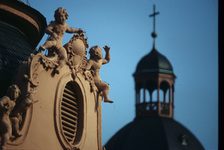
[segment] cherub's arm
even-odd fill
[[[5,102],[6,104],[7,99],[8,98],[4,96],[4,98],[3,96],[0,100],[0,106],[4,106]]]
[[[7,104],[9,100],[8,97],[5,96],[1,98],[0,101],[0,109],[5,109],[5,105]]]
[[[68,33],[72,33],[83,32],[83,30],[79,28],[74,28],[70,27],[67,25],[66,33],[67,32]]]
[[[110,47],[108,47],[107,45],[103,47],[106,53],[105,58],[104,58],[102,63],[105,64],[109,62],[110,60]]]

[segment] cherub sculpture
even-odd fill
[[[20,90],[17,85],[14,84],[9,87],[7,92],[7,96],[2,97],[0,100],[0,129],[1,145],[0,149],[4,149],[4,147],[12,135],[12,126],[10,118],[10,114],[14,108],[16,104],[16,101],[19,97],[21,93]]]
[[[89,58],[88,63],[86,69],[91,71],[92,72],[95,84],[99,91],[100,92],[102,92],[102,97],[103,95],[104,102],[112,103],[114,102],[110,100],[108,96],[109,90],[109,85],[101,80],[99,72],[102,65],[108,63],[110,60],[110,52],[109,54],[110,48],[107,46],[105,46],[104,49],[106,53],[106,54],[105,58],[103,58],[102,53],[102,51],[100,47],[98,46],[95,46],[91,47],[89,52],[90,54],[90,60]]]
[[[49,35],[49,37],[43,45],[39,47],[39,48],[38,52],[48,49],[49,51],[47,52],[51,53],[55,53],[58,55],[59,59],[59,68],[61,68],[67,61],[67,54],[66,50],[63,46],[62,43],[62,39],[65,32],[70,33],[79,33],[84,32],[80,29],[74,28],[69,27],[66,21],[68,18],[68,14],[65,8],[60,7],[55,11],[54,15],[55,21],[51,21],[50,23],[47,27],[45,31],[45,33]]]
[[[22,113],[26,111],[33,103],[37,102],[38,101],[33,101],[32,93],[28,92],[24,98],[19,102],[21,103],[17,103],[16,108],[15,107],[13,111],[10,115],[10,119],[12,124],[12,133],[13,139],[15,139],[23,135],[20,132],[20,124],[21,124],[23,120]]]

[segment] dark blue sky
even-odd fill
[[[111,48],[112,59],[110,63],[104,66],[101,71],[102,79],[110,84],[111,88],[110,97],[116,102],[113,104],[103,104],[103,116],[102,120],[103,128],[103,144],[117,131],[126,124],[134,119],[135,115],[134,100],[134,81],[132,75],[135,71],[136,66],[139,60],[151,50],[152,46],[152,40],[150,36],[152,29],[152,19],[147,16],[152,13],[152,5],[155,3],[160,14],[157,18],[157,31],[158,35],[156,48],[169,59],[173,66],[174,71],[177,76],[175,87],[175,119],[183,124],[195,134],[207,150],[218,150],[218,138],[218,0],[171,0],[167,1],[163,0],[65,0],[61,1],[57,0],[50,0],[46,1],[36,0],[29,0],[30,5],[41,12],[46,17],[48,24],[53,18],[54,10],[61,6],[67,9],[69,16],[68,22],[70,26],[83,28],[86,32],[90,46],[96,45],[103,46],[107,43]],[[65,41],[69,40],[71,35],[65,35]],[[46,34],[40,44],[47,38]]]

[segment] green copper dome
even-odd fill
[[[143,57],[139,62],[137,65],[135,74],[148,73],[159,73],[174,74],[173,72],[173,68],[169,60],[163,54],[159,53],[156,49],[152,49],[152,51],[148,54]]]

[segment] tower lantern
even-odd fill
[[[149,17],[153,17],[153,31],[151,35],[153,39],[153,44],[151,52],[143,57],[139,62],[137,66],[136,70],[133,76],[135,81],[136,109],[136,117],[147,116],[151,116],[155,115],[169,117],[173,117],[174,99],[174,90],[175,76],[172,65],[168,59],[157,50],[155,44],[155,40],[157,36],[155,29],[156,29],[156,22],[155,24],[156,16],[160,12],[156,12],[156,8],[154,4],[153,9],[153,13]]]

